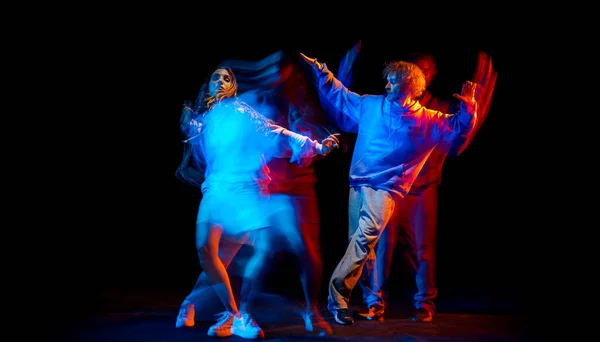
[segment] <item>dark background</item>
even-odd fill
[[[478,135],[461,157],[446,161],[439,199],[438,276],[440,300],[465,297],[482,298],[484,306],[524,309],[530,305],[532,279],[536,277],[535,246],[532,242],[533,228],[522,224],[521,198],[516,195],[518,174],[521,166],[516,120],[521,114],[513,102],[514,91],[522,75],[514,69],[524,57],[515,46],[493,34],[472,29],[468,38],[461,27],[436,27],[409,37],[390,32],[379,34],[356,34],[325,26],[318,30],[289,33],[276,27],[244,27],[232,37],[224,31],[227,20],[195,25],[191,15],[183,13],[179,24],[172,25],[155,18],[144,20],[155,24],[136,26],[105,36],[105,32],[91,33],[89,39],[99,43],[86,45],[86,54],[94,55],[94,62],[86,66],[83,77],[98,83],[82,91],[91,115],[84,120],[92,128],[79,131],[76,164],[69,174],[78,194],[70,208],[64,208],[74,229],[56,232],[62,243],[57,251],[63,264],[71,266],[65,273],[68,281],[58,289],[78,307],[93,310],[105,293],[115,289],[161,289],[179,291],[183,296],[191,289],[200,270],[194,243],[195,219],[200,198],[198,191],[175,179],[175,172],[182,155],[182,137],[179,131],[179,117],[184,100],[193,99],[205,78],[220,60],[228,58],[257,60],[279,50],[316,57],[334,70],[347,49],[362,39],[362,51],[354,70],[354,90],[360,93],[380,93],[385,85],[381,75],[384,62],[400,58],[409,50],[426,50],[435,53],[439,73],[431,91],[449,99],[473,73],[478,51],[482,50],[492,57],[498,78],[490,112]],[[322,218],[321,231],[324,271],[322,292],[326,295],[326,283],[345,249],[346,240],[348,167],[351,155],[338,150],[317,164],[318,190]],[[397,261],[392,281],[398,292],[411,286],[401,263]],[[284,263],[278,269],[282,276],[296,277]],[[299,287],[299,280],[280,280],[282,285]]]

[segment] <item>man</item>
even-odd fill
[[[333,272],[329,285],[328,308],[332,313],[337,323],[345,325],[353,324],[354,320],[348,309],[350,295],[359,278],[381,235],[405,206],[405,198],[409,193],[414,182],[436,147],[454,141],[459,136],[469,134],[476,122],[475,83],[468,81],[463,85],[461,95],[454,94],[461,102],[459,113],[455,116],[423,107],[418,100],[425,90],[425,76],[417,65],[404,61],[398,61],[387,64],[383,72],[386,79],[386,95],[362,95],[352,92],[334,77],[325,64],[301,54],[302,59],[311,66],[316,76],[316,83],[321,95],[342,113],[357,123],[357,136],[350,168],[349,217],[349,242],[345,254]]]
[[[454,157],[459,155],[471,141],[477,130],[473,129],[468,136],[462,136],[448,144],[440,144],[432,152],[404,200],[404,207],[396,218],[396,223],[390,226],[382,232],[374,253],[368,260],[359,282],[362,290],[364,307],[358,310],[358,315],[370,320],[382,319],[389,295],[388,283],[395,247],[399,244],[404,247],[406,258],[415,277],[416,291],[413,296],[413,320],[423,322],[432,321],[436,311],[435,301],[438,293],[436,281],[437,210],[438,198],[438,187],[441,182],[443,164],[447,156]],[[485,119],[493,91],[496,75],[491,65],[491,57],[480,51],[478,58],[478,67],[473,79],[479,79],[481,86],[477,95],[479,107],[477,113],[477,128],[481,125]],[[423,71],[427,89],[438,73],[436,63],[432,53],[413,52],[408,54],[406,60],[415,64]],[[458,109],[458,103],[449,102],[434,96],[426,89],[419,101],[425,107],[447,113],[455,113]]]

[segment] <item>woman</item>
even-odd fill
[[[186,105],[182,113],[181,130],[187,136],[183,160],[177,171],[177,176],[188,183],[201,186],[202,198],[196,222],[196,244],[201,266],[211,280],[214,288],[226,309],[215,324],[209,328],[208,335],[223,337],[234,334],[249,339],[265,336],[262,330],[248,313],[239,311],[231,288],[230,280],[224,265],[219,256],[219,243],[222,237],[243,241],[249,233],[269,226],[266,211],[268,197],[269,171],[266,163],[272,158],[289,156],[291,163],[320,154],[325,155],[340,144],[335,135],[329,136],[320,143],[276,125],[273,121],[260,114],[237,96],[237,81],[230,67],[222,66],[216,69],[202,88],[194,106]],[[194,310],[183,302],[182,310]],[[260,264],[249,260],[250,265]]]

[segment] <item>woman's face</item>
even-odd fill
[[[215,96],[219,92],[223,92],[229,90],[233,86],[232,81],[233,81],[232,77],[226,69],[218,69],[213,72],[209,84],[209,96]]]

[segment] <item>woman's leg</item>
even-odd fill
[[[252,232],[255,234],[253,246],[253,253],[246,265],[243,278],[240,302],[240,311],[247,313],[251,313],[253,309],[255,298],[262,287],[262,282],[265,276],[267,270],[265,266],[271,257],[271,245],[269,231],[266,227]]]
[[[201,266],[204,272],[206,272],[212,283],[215,291],[223,303],[227,311],[237,315],[238,310],[231,286],[230,280],[225,266],[219,257],[219,244],[222,234],[222,228],[217,225],[213,225],[203,222],[198,222],[196,232],[196,245]]]
[[[195,285],[190,293],[183,302],[195,304],[196,309],[211,310],[218,308],[209,308],[203,305],[204,303],[214,305],[209,298],[213,298],[213,302],[216,300],[214,291],[212,285],[212,280],[204,270],[199,276]],[[237,293],[241,290],[235,287],[235,283],[231,277],[231,272],[234,271],[235,266],[231,265],[241,249],[246,242],[225,238],[221,238],[219,249],[219,258],[227,270],[233,291],[233,293]]]

